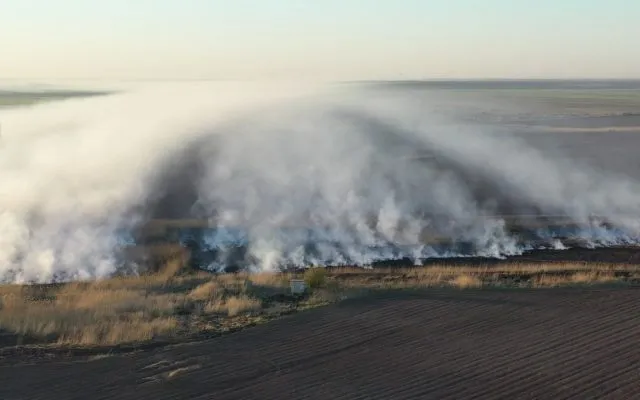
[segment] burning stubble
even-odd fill
[[[638,227],[627,215],[636,215],[640,185],[629,178],[614,176],[558,156],[541,153],[520,140],[494,134],[490,128],[471,125],[439,112],[431,95],[412,90],[392,93],[379,89],[233,85],[185,85],[10,110],[3,113],[4,143],[0,156],[0,279],[10,282],[45,282],[63,279],[90,279],[115,274],[122,265],[118,255],[129,234],[152,219],[195,219],[208,222],[208,228],[199,230],[196,239],[207,254],[199,267],[216,270],[237,262],[252,270],[274,270],[286,265],[366,265],[376,261],[407,258],[416,262],[433,256],[506,256],[537,247],[563,248],[577,241],[584,246],[600,246],[637,242]],[[566,222],[558,228],[546,223],[515,234],[508,224],[525,216],[556,216]]]

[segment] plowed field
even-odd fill
[[[437,290],[386,294],[301,313],[231,335],[209,340],[129,353],[93,357],[53,354],[47,357],[6,349],[0,355],[0,399],[279,399],[534,399],[587,398],[632,399],[640,393],[640,289],[630,288],[580,288],[517,290]]]

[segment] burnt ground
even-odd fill
[[[32,357],[5,351],[0,359],[0,398],[8,400],[27,399],[289,399],[504,399],[525,398],[536,399],[585,398],[630,399],[640,393],[640,308],[638,287],[593,287],[525,290],[470,290],[460,291],[439,289],[417,292],[399,292],[354,300],[297,314],[231,335],[208,340],[102,357]]]
[[[634,265],[640,263],[640,246],[613,246],[611,247],[594,248],[590,249],[578,247],[562,250],[557,250],[547,249],[527,251],[520,255],[511,256],[503,258],[478,257],[432,258],[423,260],[423,265],[446,265],[479,266],[521,263],[541,264],[556,263],[558,264],[580,262],[584,263],[625,264]],[[389,266],[406,267],[414,265],[412,260],[396,260],[394,261],[383,261],[375,263],[373,267],[385,267]]]

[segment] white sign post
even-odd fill
[[[291,279],[290,282],[291,293],[294,295],[300,294],[304,294],[307,288],[306,285],[305,281],[302,279]]]

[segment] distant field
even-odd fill
[[[538,90],[500,90],[492,91],[492,95],[507,100],[529,102],[546,109],[572,113],[604,114],[631,113],[640,111],[640,90],[600,89],[570,90],[556,90],[552,89]]]
[[[31,92],[0,90],[0,108],[20,106],[26,106],[44,102],[48,102],[73,98],[91,97],[108,94],[107,92],[81,91],[51,91]]]
[[[616,115],[640,112],[640,89],[623,90],[619,89],[585,89],[581,90],[547,89],[483,89],[457,92],[458,96],[479,101],[483,100],[488,101],[493,100],[498,103],[518,105],[517,109],[552,115],[572,114],[585,115]]]
[[[478,111],[483,109],[494,117],[498,115],[514,115],[532,116],[574,114],[585,115],[614,115],[628,113],[638,113],[640,109],[640,81],[636,80],[605,81],[539,80],[515,80],[489,81],[407,81],[370,83],[376,88],[381,87],[393,90],[415,90],[419,92],[436,94],[437,98]]]

